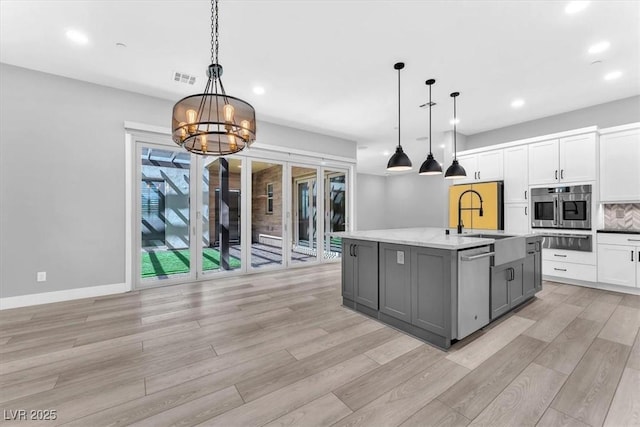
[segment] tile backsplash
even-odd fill
[[[640,204],[604,204],[604,227],[610,229],[621,229],[640,230]]]

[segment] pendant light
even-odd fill
[[[460,179],[466,177],[466,172],[464,168],[458,163],[457,158],[456,133],[456,125],[457,121],[456,110],[456,98],[461,94],[458,92],[454,92],[449,95],[453,98],[454,104],[453,134],[454,148],[454,159],[451,165],[447,170],[445,174],[445,179]]]
[[[395,152],[389,160],[387,167],[387,171],[406,171],[412,169],[412,164],[408,156],[403,151],[400,140],[401,132],[400,122],[401,118],[400,112],[400,71],[404,68],[405,64],[401,62],[394,64],[394,69],[398,71],[398,145]]]
[[[211,0],[211,63],[208,68],[207,73],[208,79],[203,93],[187,96],[176,103],[173,109],[172,128],[172,138],[175,143],[183,147],[189,152],[200,155],[214,155],[218,156],[232,154],[240,151],[252,144],[256,137],[256,129],[255,110],[250,104],[240,99],[226,94],[222,81],[223,68],[218,61],[219,45],[218,22],[218,0]]]
[[[421,166],[419,171],[419,175],[437,175],[442,174],[442,167],[435,159],[432,152],[432,136],[431,127],[432,117],[431,112],[433,104],[431,100],[431,88],[435,81],[434,79],[428,79],[425,83],[429,88],[429,153],[426,159]]]

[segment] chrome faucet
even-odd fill
[[[479,210],[479,216],[483,217],[483,201],[481,196],[476,190],[470,189],[461,193],[458,202],[458,216],[457,233],[462,234],[463,225],[461,216],[462,210]],[[470,208],[462,208],[461,203],[462,198],[465,194],[471,192],[477,195],[480,201],[480,207],[478,208],[468,207]]]

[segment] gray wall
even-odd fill
[[[420,227],[444,227],[446,223],[448,181],[445,181],[442,175],[436,176],[419,176],[416,170],[411,173],[387,177],[386,184],[387,223],[389,228]]]
[[[631,97],[581,109],[501,128],[467,136],[466,144],[463,149],[471,149],[538,136],[596,125],[601,128],[616,126],[640,121],[640,96]]]
[[[125,282],[125,171],[124,120],[165,127],[169,127],[173,102],[7,65],[0,64],[0,259],[0,297],[6,297]],[[264,143],[347,156],[355,158],[356,143],[266,123],[259,123],[259,132],[264,132]],[[47,282],[36,283],[37,271],[47,271]]]
[[[386,176],[363,174],[358,173],[356,179],[356,193],[355,202],[357,221],[357,230],[364,230],[381,229],[388,228],[386,211],[387,207],[386,196]]]

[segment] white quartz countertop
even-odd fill
[[[407,245],[427,247],[440,249],[455,250],[463,249],[485,245],[493,244],[496,240],[492,238],[486,238],[468,237],[464,234],[485,234],[517,236],[527,237],[533,234],[526,234],[506,233],[501,230],[476,230],[464,229],[462,235],[458,235],[455,230],[451,230],[449,235],[445,235],[446,228],[439,228],[423,227],[421,228],[407,228],[359,231],[331,233],[332,236],[350,239],[355,239]]]

